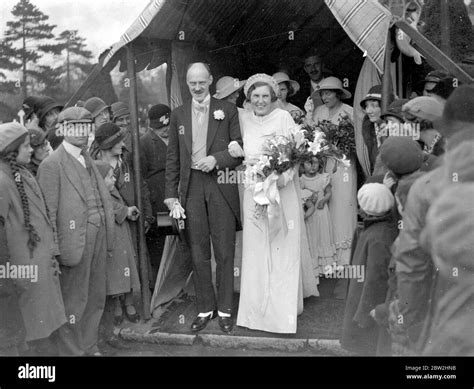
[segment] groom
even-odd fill
[[[241,228],[239,195],[236,183],[218,183],[218,173],[233,169],[241,163],[241,158],[234,158],[229,154],[228,147],[230,142],[235,141],[242,146],[237,108],[234,105],[222,100],[211,98],[209,88],[213,81],[209,66],[200,62],[189,65],[186,79],[192,98],[171,113],[169,140],[167,152],[166,171],[165,203],[175,218],[186,218],[186,237],[190,248],[193,265],[193,276],[197,300],[198,315],[191,325],[191,331],[201,331],[218,313],[220,329],[225,332],[230,332],[234,324],[231,315],[233,291],[233,266],[236,230]],[[217,266],[216,271],[217,303],[212,282],[211,257],[211,238]]]

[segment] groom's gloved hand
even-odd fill
[[[245,157],[244,152],[239,143],[235,141],[231,141],[228,146],[228,150],[230,155],[234,158]]]
[[[184,219],[186,218],[184,209],[182,207],[178,199],[176,198],[168,198],[164,200],[165,205],[167,206],[170,211],[169,216],[170,216],[176,219],[180,219],[180,218]]]

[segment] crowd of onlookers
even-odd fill
[[[474,88],[471,84],[456,87],[455,79],[440,71],[432,71],[425,79],[424,95],[410,100],[394,100],[385,112],[380,112],[380,86],[372,88],[363,103],[366,114],[363,127],[364,139],[368,147],[374,173],[359,190],[357,196],[363,225],[356,231],[352,250],[351,265],[365,267],[365,281],[350,280],[345,309],[341,346],[362,355],[473,355],[474,351],[472,320],[474,298],[472,281],[474,188],[471,183],[473,170]],[[405,133],[392,132],[404,128]]]
[[[142,209],[138,210],[135,192],[129,109],[124,102],[116,102],[110,106],[96,96],[65,109],[51,98],[30,96],[23,103],[25,126],[15,122],[0,125],[0,215],[1,265],[5,270],[0,280],[0,349],[2,354],[53,355],[100,355],[98,344],[103,341],[118,347],[125,347],[113,333],[113,326],[123,321],[138,322],[140,318],[134,293],[140,292],[140,280],[137,263],[137,221],[142,219],[147,233],[155,239],[148,239],[150,256],[146,253],[151,285],[158,270],[164,238],[157,232],[154,215],[163,208],[163,193],[155,184],[156,178],[164,175],[163,151],[166,147],[170,109],[164,105],[153,106],[149,111],[149,127],[140,145],[143,158]]]
[[[362,136],[369,155],[370,176],[358,186],[355,154],[349,166],[342,167],[317,157],[304,163],[300,184],[309,194],[303,204],[307,238],[315,272],[323,276],[334,263],[342,269],[357,266],[364,270],[364,279],[339,280],[335,297],[346,299],[341,346],[359,355],[473,355],[474,285],[473,281],[474,161],[474,87],[470,85],[457,86],[453,77],[441,71],[433,71],[425,77],[423,95],[409,100],[389,96],[389,107],[382,112],[382,86],[372,86],[360,104],[365,114],[362,126]],[[144,220],[150,281],[153,286],[166,239],[155,224],[156,213],[168,211],[164,201],[166,157],[171,109],[161,104],[150,107],[148,129],[140,138],[142,208],[137,208],[129,109],[124,102],[109,105],[96,96],[67,109],[49,97],[28,96],[23,102],[25,125],[13,122],[0,125],[0,265],[4,270],[20,266],[34,266],[39,275],[36,280],[18,277],[0,276],[0,354],[99,355],[100,339],[119,344],[111,328],[126,319],[133,323],[141,320],[133,293],[141,291],[137,262],[138,222]],[[280,88],[278,107],[289,112],[296,122],[316,123],[324,119],[338,124],[343,114],[352,117],[352,107],[342,102],[352,96],[337,77],[323,77],[321,57],[314,52],[305,59],[305,69],[310,79],[311,94],[302,110],[288,101],[301,87],[285,73],[277,72],[272,78]],[[216,97],[235,104],[244,81],[238,83],[230,76],[219,79]]]

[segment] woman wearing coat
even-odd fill
[[[5,226],[8,250],[10,254],[10,266],[26,265],[29,272],[17,277],[14,281],[21,291],[19,298],[19,304],[26,330],[26,340],[37,351],[46,344],[45,339],[66,322],[64,307],[58,275],[59,266],[55,258],[59,253],[53,237],[53,228],[48,217],[47,210],[41,190],[35,179],[25,167],[30,161],[32,150],[27,130],[18,123],[8,123],[0,125],[0,215],[5,221]]]
[[[19,300],[20,290],[13,280],[8,278],[0,278],[0,312],[2,313],[0,316],[0,356],[19,356],[19,348],[24,344],[25,335],[25,330],[21,313],[19,306]],[[7,241],[6,237],[5,222],[4,218],[0,215],[0,266],[5,267],[10,260]]]
[[[117,210],[117,195],[119,198],[119,202],[124,206],[133,207],[137,212],[135,218],[130,219],[136,221],[140,213],[133,203],[129,204],[126,199],[121,190],[125,185],[129,192],[134,187],[129,184],[133,182],[133,176],[126,162],[121,158],[126,131],[115,124],[111,123],[103,123],[96,131],[94,143],[97,147],[98,153],[94,155],[97,160],[107,163],[113,170],[113,177],[116,179],[115,186],[116,191],[111,193],[115,211]],[[138,322],[139,316],[133,303],[133,294],[127,293],[124,298],[125,314],[131,322]],[[116,264],[107,263],[107,278],[108,288],[107,295],[113,295],[122,294],[115,288],[109,288],[117,281],[115,268],[117,268]],[[117,325],[123,320],[124,312],[118,299],[115,299],[114,312],[114,320]],[[114,252],[114,262],[117,254],[117,245],[124,243],[119,243],[120,237],[116,233]],[[135,256],[136,248],[132,251],[128,253],[134,263],[132,267],[137,267]],[[136,243],[136,239],[131,238],[130,243]],[[117,222],[117,213],[115,212],[115,221]],[[130,292],[130,286],[127,291]]]

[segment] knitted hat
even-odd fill
[[[131,114],[130,113],[128,106],[123,102],[119,101],[114,103],[111,106],[112,116],[112,120],[114,121],[121,116],[127,115]]]
[[[57,102],[53,99],[49,97],[38,97],[35,105],[37,109],[37,114],[40,124],[42,121],[46,116],[48,112],[55,108],[59,108],[61,110],[63,109],[63,105]]]
[[[472,282],[474,267],[473,255],[474,249],[474,183],[464,183],[447,188],[431,206],[426,216],[426,226],[422,233],[421,238],[422,245],[430,251],[435,264],[439,269],[441,275],[460,281]],[[456,276],[453,277],[455,269],[457,269]]]
[[[41,146],[44,142],[46,138],[47,133],[43,131],[35,128],[29,128],[28,131],[30,138],[30,144],[32,148],[35,148]]]
[[[389,189],[385,185],[377,183],[371,183],[365,184],[359,189],[357,196],[358,201],[361,208],[366,214],[373,216],[381,216],[385,214],[391,210],[394,204],[394,197]]]
[[[170,120],[170,115],[171,111],[169,107],[165,105],[161,104],[158,104],[151,107],[148,113],[149,120],[152,121],[156,122],[155,127],[156,128],[160,128],[168,125]]]
[[[369,91],[363,100],[361,100],[360,105],[365,111],[365,103],[370,100],[378,101],[380,105],[382,101],[382,85],[376,85],[372,87],[371,87]],[[394,92],[390,91],[387,102],[389,106],[394,100],[395,98]]]
[[[294,95],[300,90],[300,86],[298,82],[290,79],[288,75],[286,73],[282,72],[278,72],[272,75],[272,76],[276,81],[279,84],[283,82],[287,82],[290,84],[293,91],[289,96],[293,96]]]
[[[89,99],[84,103],[85,110],[86,109],[91,113],[92,117],[92,119],[95,119],[102,111],[107,110],[105,109],[110,110],[110,108],[103,100],[98,97],[93,97]]]
[[[417,118],[434,122],[438,120],[442,117],[444,107],[444,103],[439,99],[433,97],[425,96],[421,96],[413,99],[404,104],[402,108],[403,112],[416,117]]]
[[[216,93],[212,96],[217,99],[223,99],[229,96],[233,93],[241,89],[246,84],[246,80],[239,81],[239,79],[228,76],[223,76],[217,81],[216,86]]]
[[[405,121],[403,116],[402,115],[402,106],[410,100],[406,99],[396,99],[388,106],[386,111],[382,113],[381,118],[385,120],[387,116],[392,116],[397,118],[403,122]]]
[[[95,140],[100,150],[108,150],[110,149],[119,142],[124,139],[127,132],[126,129],[122,129],[117,125],[111,122],[107,122],[99,126],[96,131],[95,136]]]
[[[256,83],[261,82],[268,84],[273,90],[276,96],[278,96],[279,92],[279,87],[277,81],[272,77],[267,74],[261,73],[257,73],[250,77],[247,81],[244,88],[244,93],[247,99],[251,96],[248,96],[248,91],[252,85]]]
[[[385,140],[380,149],[380,153],[381,159],[385,166],[394,173],[399,175],[403,175],[411,173],[419,169],[424,161],[424,155],[419,144],[410,137],[400,136],[390,136]]]
[[[102,177],[105,178],[111,169],[113,169],[111,165],[109,163],[99,160],[95,160],[94,163],[95,163],[98,170]]]
[[[27,128],[16,122],[7,122],[9,123],[0,124],[0,155],[3,156],[7,155],[11,152],[17,150],[20,145],[24,142],[24,140],[28,134]]]
[[[442,135],[449,136],[466,128],[464,124],[467,123],[471,125],[474,125],[474,105],[474,85],[461,85],[452,93],[446,102],[441,119],[437,122],[436,127]]]

